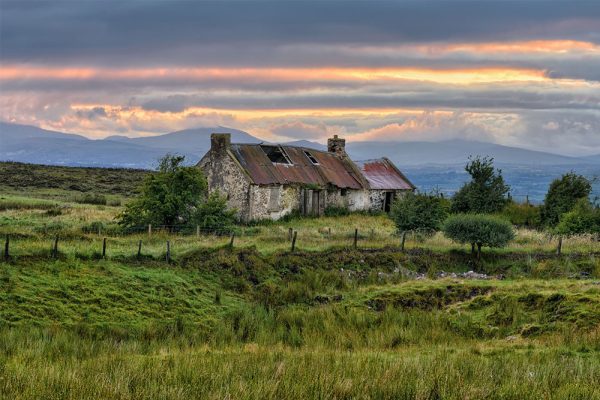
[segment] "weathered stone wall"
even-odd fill
[[[369,197],[370,209],[373,211],[383,210],[383,206],[385,198],[385,195],[386,191],[382,190],[370,190],[369,193]]]
[[[222,195],[226,195],[228,207],[237,210],[237,216],[240,220],[247,221],[250,219],[249,210],[249,199],[250,183],[249,179],[227,151],[217,152],[210,151],[198,164],[198,167],[202,169],[207,179],[209,192],[219,191]]]
[[[267,219],[271,219],[275,220],[279,219],[295,210],[298,210],[300,206],[300,188],[293,186],[285,186],[281,185],[265,186],[251,185],[250,190],[250,214],[249,218],[253,220]]]
[[[370,211],[378,211],[383,210],[384,206],[385,198],[387,192],[391,192],[392,190],[373,189],[368,191],[368,195],[370,204]],[[395,190],[395,200],[405,195],[409,191],[405,190]]]
[[[369,194],[367,190],[348,190],[345,199],[346,206],[350,211],[354,211],[369,210]]]

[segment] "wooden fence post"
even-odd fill
[[[148,236],[150,237],[152,233],[152,226],[150,223],[148,226]]]
[[[558,244],[557,248],[557,252],[556,252],[558,256],[560,256],[562,251],[562,236],[559,236]]]
[[[293,234],[292,242],[291,247],[291,252],[294,252],[295,248],[295,246],[297,238],[297,231],[294,231]]]
[[[329,227],[328,230],[328,238],[331,238],[331,227]]]
[[[141,256],[142,240],[139,240],[138,247],[137,258],[140,258]]]
[[[405,246],[406,235],[406,231],[404,231],[402,232],[401,245],[401,251],[404,252]]]
[[[196,236],[199,237],[200,237],[200,226],[198,225],[196,225]]]
[[[288,241],[290,241],[291,243],[293,236],[293,228],[289,227],[291,228],[288,228]]]
[[[106,237],[103,238],[102,253],[102,258],[105,258],[106,256],[106,239],[107,241]]]
[[[357,248],[358,234],[358,230],[356,227],[354,234],[354,239],[353,246],[355,250]]]
[[[229,248],[230,250],[233,249],[235,234],[236,233],[232,233],[230,239]]]
[[[4,259],[8,261],[9,257],[10,257],[9,252],[9,236],[7,233],[6,237],[4,253]]]
[[[53,258],[57,258],[58,256],[58,242],[59,238],[58,235],[56,235],[54,243],[52,253]]]
[[[167,251],[166,252],[166,262],[169,263],[170,261],[170,241],[167,241],[166,244]]]

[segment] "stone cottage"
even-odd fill
[[[303,215],[323,215],[326,207],[344,207],[351,211],[364,210],[381,210],[388,211],[394,198],[408,191],[412,191],[416,188],[388,158],[354,162],[346,155],[345,140],[336,135],[328,140],[328,151],[323,151],[301,147],[266,143],[254,144],[231,143],[231,135],[225,134],[211,134],[211,148],[197,165],[205,172],[210,192],[217,191],[227,196],[228,205],[238,211],[238,217],[244,221],[263,219],[278,219],[294,211],[298,211]]]

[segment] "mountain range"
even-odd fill
[[[263,141],[246,132],[232,128],[220,127],[188,129],[151,137],[130,138],[123,136],[112,136],[99,140],[92,140],[80,135],[45,130],[31,126],[4,123],[0,123],[0,160],[62,165],[143,168],[153,168],[156,164],[156,160],[168,152],[185,155],[189,163],[195,163],[206,153],[210,146],[210,134],[214,132],[227,132],[232,134],[232,142],[259,143]],[[400,166],[447,165],[463,165],[470,155],[493,156],[496,163],[502,165],[528,165],[532,166],[551,165],[600,165],[600,155],[581,157],[572,157],[483,142],[460,140],[449,140],[438,142],[395,142],[391,141],[347,142],[347,151],[353,159],[368,159],[386,156]],[[325,146],[315,142],[300,140],[286,144],[301,146],[323,150]]]
[[[575,171],[590,178],[600,177],[600,155],[581,157],[572,157],[477,141],[451,140],[436,142],[376,142],[354,142],[348,140],[347,151],[352,159],[359,160],[388,156],[422,191],[438,190],[451,196],[468,178],[464,166],[470,156],[493,156],[495,165],[500,166],[515,198],[541,202],[551,180],[568,171]],[[183,154],[190,165],[195,163],[210,149],[210,134],[214,132],[227,132],[232,134],[232,142],[259,143],[263,141],[244,131],[223,127],[189,129],[151,137],[130,138],[123,136],[112,136],[99,140],[92,140],[80,135],[45,130],[31,126],[4,123],[0,123],[0,161],[15,161],[42,164],[76,166],[116,167],[154,169],[158,160],[167,153]],[[287,144],[325,150],[326,145],[301,139]],[[597,180],[594,186],[595,195],[600,195],[600,185]]]

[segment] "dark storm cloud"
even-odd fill
[[[551,93],[520,90],[483,89],[476,91],[464,91],[457,89],[423,87],[419,90],[415,87],[404,92],[386,93],[362,91],[351,94],[340,95],[339,93],[323,94],[299,93],[293,94],[285,93],[260,96],[253,93],[238,93],[234,96],[226,96],[217,94],[191,95],[173,95],[153,98],[140,103],[143,109],[165,112],[180,112],[190,108],[198,107],[236,110],[251,109],[315,109],[342,108],[353,109],[376,108],[388,108],[469,109],[509,110],[521,109],[528,110],[568,109],[577,110],[600,110],[600,94],[576,94],[561,92]]]
[[[409,42],[511,40],[564,38],[600,42],[598,31],[600,8],[594,1],[517,2],[497,1],[395,1],[377,2],[351,1],[291,2],[279,1],[267,2],[229,1],[211,2],[141,1],[123,2],[111,1],[97,2],[79,1],[55,2],[5,1],[0,14],[0,42],[3,62],[95,62],[107,64],[169,62],[165,57],[178,56],[171,61],[176,64],[182,60],[190,63],[217,62],[216,57],[238,60],[235,56],[237,50],[251,60],[277,46],[314,43],[325,44],[404,43]],[[198,53],[197,48],[209,51]]]

